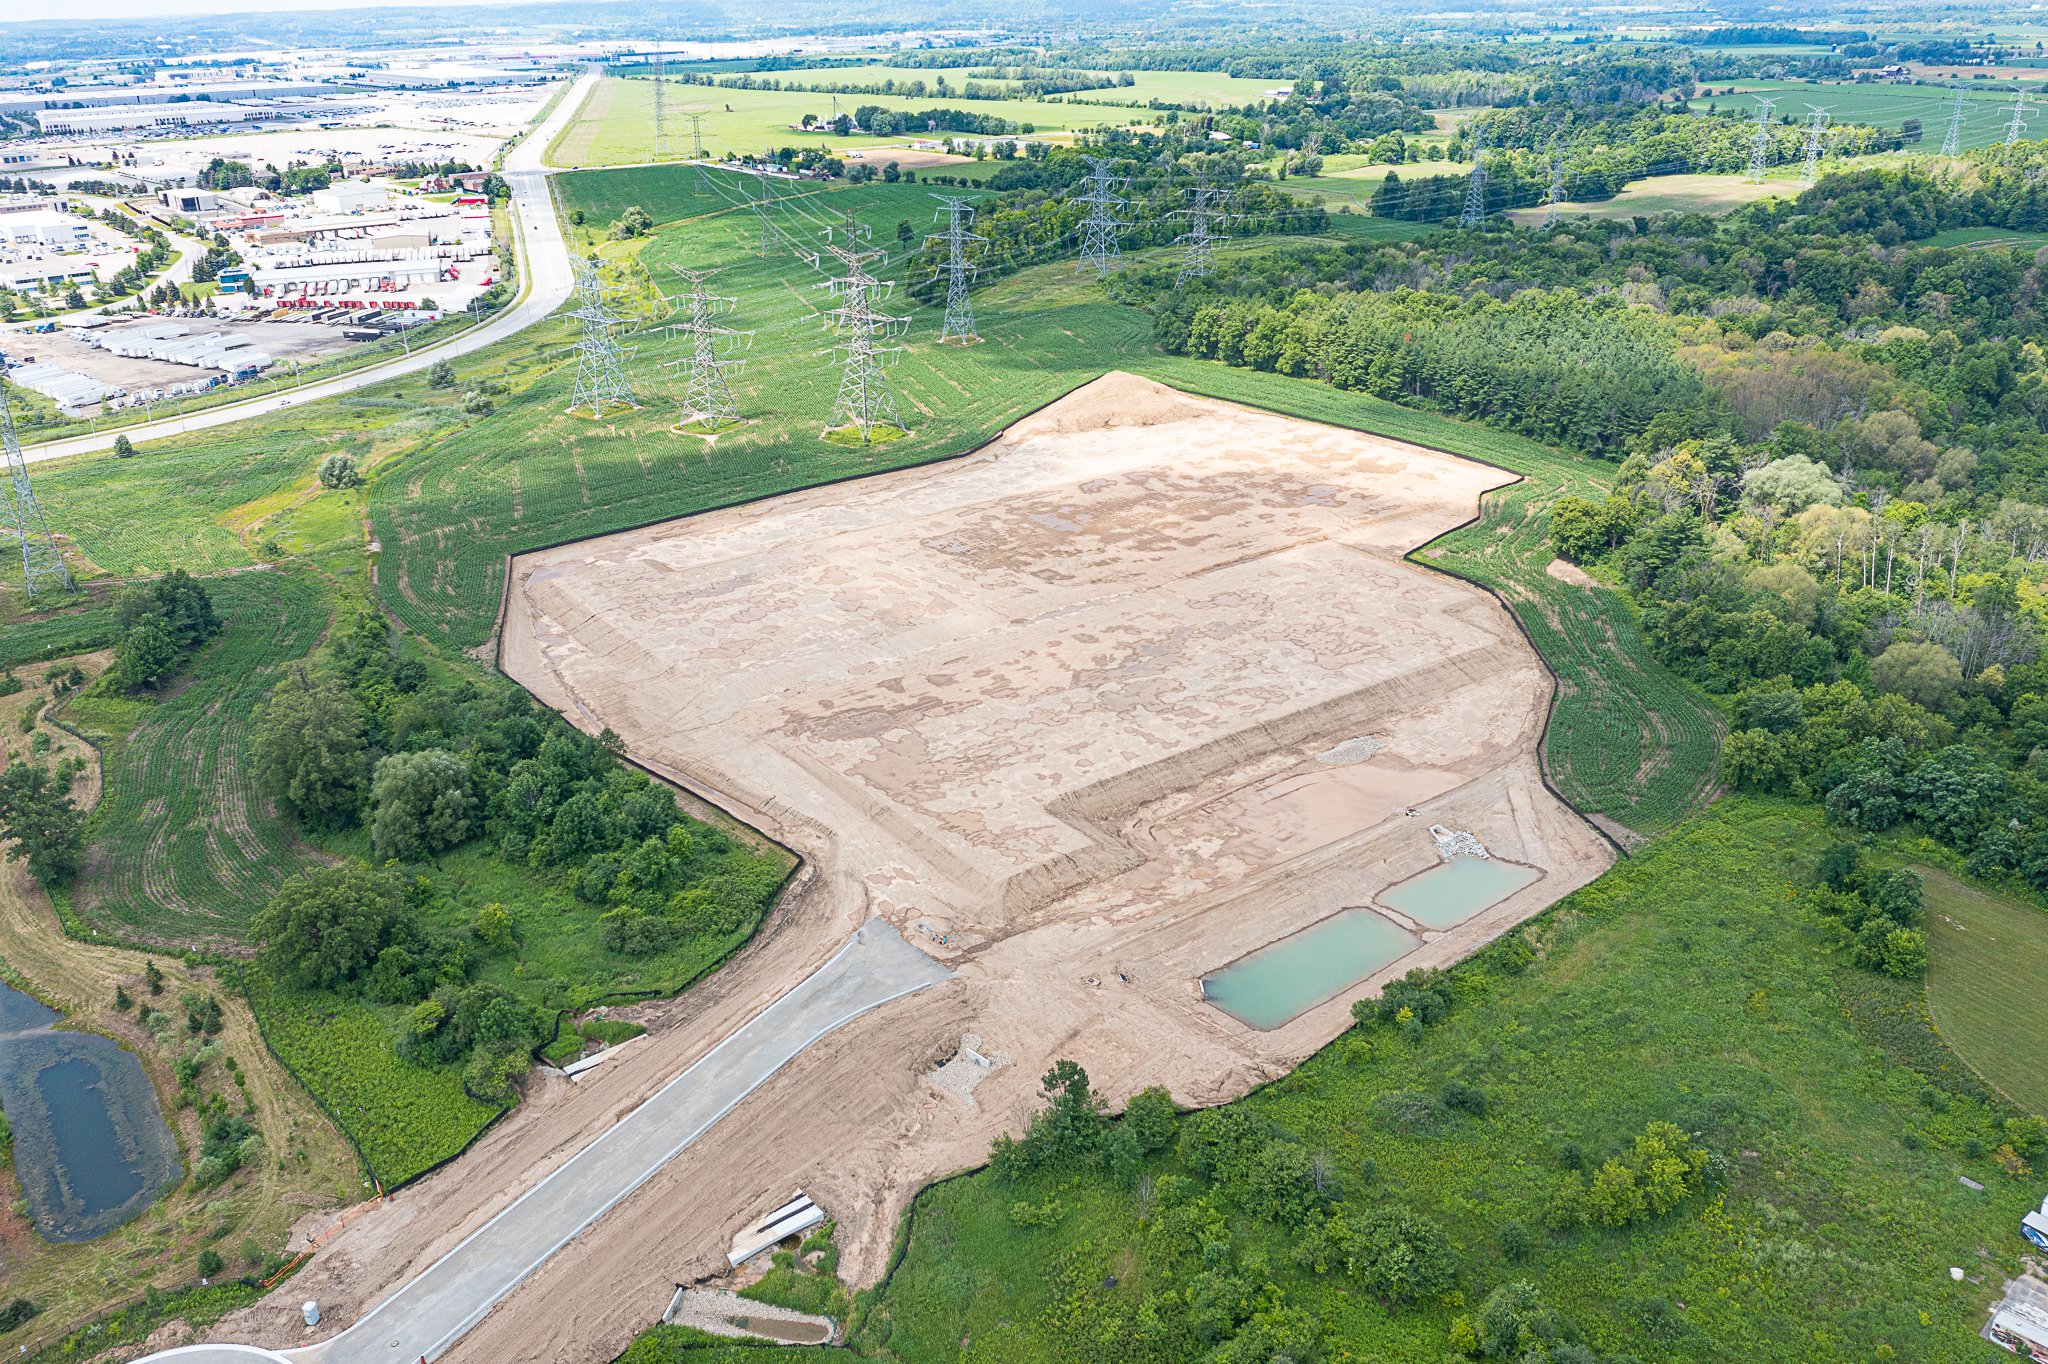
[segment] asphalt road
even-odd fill
[[[422,347],[405,356],[283,392],[108,431],[38,443],[24,448],[25,458],[32,462],[109,449],[118,434],[137,442],[222,426],[346,393],[399,376],[424,370],[437,361],[477,351],[515,334],[555,311],[570,296],[573,280],[570,257],[548,186],[547,148],[576,113],[600,77],[594,69],[582,75],[549,116],[508,153],[501,172],[512,192],[512,218],[517,238],[517,261],[527,285],[523,297],[491,320],[436,345]]]
[[[242,1346],[196,1347],[149,1356],[142,1364],[240,1364],[279,1357],[295,1364],[407,1364],[439,1356],[548,1259],[650,1178],[811,1044],[868,1011],[945,979],[951,971],[912,945],[884,920],[870,920],[822,967],[743,1026],[414,1279],[347,1329],[327,1341],[274,1355]]]

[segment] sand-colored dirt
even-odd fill
[[[352,1320],[818,965],[870,914],[887,918],[957,973],[944,983],[876,1011],[814,1045],[497,1307],[448,1359],[608,1360],[687,1283],[718,1268],[733,1231],[801,1186],[838,1218],[847,1277],[873,1280],[909,1198],[929,1179],[982,1162],[994,1134],[1022,1126],[1050,1061],[1074,1057],[1114,1101],[1161,1082],[1184,1104],[1216,1104],[1284,1072],[1348,1026],[1350,1001],[1411,966],[1451,962],[1600,872],[1610,847],[1540,783],[1536,753],[1551,683],[1507,614],[1481,590],[1403,562],[1402,554],[1470,517],[1501,471],[1413,446],[1196,399],[1127,375],[1111,375],[1024,421],[974,456],[525,556],[516,561],[503,645],[505,670],[583,726],[615,728],[635,757],[793,846],[809,863],[755,942],[708,982],[646,1013],[648,1040],[577,1081],[547,1080],[464,1160],[363,1216],[296,1276],[289,1296],[227,1322],[223,1338],[296,1344],[296,1303],[319,1298],[327,1334]],[[1202,1001],[1199,977],[1436,864],[1430,824],[1471,831],[1498,855],[1543,871],[1537,883],[1422,945],[1368,981],[1271,1031],[1255,1031]],[[970,1033],[1007,1060],[970,1090],[930,1077]]]

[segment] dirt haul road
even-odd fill
[[[1161,1082],[1184,1104],[1216,1104],[1284,1072],[1347,1027],[1349,1002],[1412,966],[1453,961],[1603,870],[1610,848],[1541,784],[1536,751],[1551,683],[1506,613],[1483,591],[1402,562],[1402,554],[1470,517],[1501,471],[1412,446],[1191,398],[1128,375],[1110,375],[1026,420],[974,456],[525,556],[516,561],[503,648],[506,671],[586,727],[614,727],[635,755],[803,852],[807,867],[754,944],[708,982],[649,1012],[650,1038],[576,1082],[548,1082],[468,1157],[361,1218],[294,1279],[291,1300],[241,1313],[227,1338],[296,1344],[296,1302],[313,1296],[339,1328],[390,1294],[823,962],[856,926],[877,915],[953,970],[951,978],[865,1015],[805,1051],[501,1302],[445,1356],[466,1361],[610,1359],[683,1283],[718,1268],[732,1233],[802,1185],[839,1220],[844,1272],[858,1282],[877,1276],[907,1200],[930,1178],[981,1162],[994,1134],[1022,1126],[1049,1062],[1074,1057],[1114,1101]],[[1473,832],[1496,856],[1541,870],[1536,883],[1446,929],[1397,918],[1413,949],[1353,987],[1267,1032],[1251,1028],[1202,1001],[1199,977],[1438,864],[1430,824]]]

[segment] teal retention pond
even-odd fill
[[[1369,910],[1348,909],[1243,958],[1201,982],[1204,999],[1248,1025],[1262,1030],[1275,1028],[1351,986],[1420,945],[1416,936]]]
[[[27,995],[0,982],[0,1107],[11,1129],[13,1159],[36,1230],[46,1240],[65,1244],[99,1237],[132,1220],[184,1175],[179,1153],[152,1086],[138,1058],[104,1035],[55,1031],[58,1014]]]
[[[1464,856],[1442,864],[1388,889],[1378,897],[1380,903],[1435,931],[1449,929],[1538,879],[1542,873],[1533,868],[1494,859]]]

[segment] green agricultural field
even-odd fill
[[[82,598],[53,612],[30,615],[0,626],[0,667],[11,668],[22,666],[23,674],[33,674],[33,669],[22,665],[84,653],[111,645],[116,629],[116,613],[111,604]]]
[[[1834,122],[1864,124],[1896,130],[1906,118],[1919,118],[1924,128],[1918,150],[1932,153],[1941,147],[1955,91],[1939,85],[1904,85],[1794,81],[1747,81],[1735,83],[1735,95],[1722,95],[1723,85],[1694,101],[1703,110],[1710,104],[1754,114],[1756,95],[1777,100],[1774,116],[1789,116],[1796,122],[1804,122],[1812,105],[1826,108]],[[2013,87],[1983,89],[1992,82],[1964,82],[1965,112],[1960,142],[1965,151],[2002,141],[2011,109]]]
[[[839,153],[903,144],[903,137],[833,136],[815,129],[805,133],[795,127],[806,113],[830,120],[833,96],[799,90],[743,90],[671,84],[669,106],[672,111],[703,110],[702,135],[706,151],[714,156],[729,152],[753,153],[786,146],[827,145]],[[622,166],[647,162],[652,156],[652,78],[612,78],[603,82],[554,145],[551,162],[566,167]],[[839,95],[843,113],[860,104],[875,104],[904,113],[939,107],[968,107],[974,112],[1029,125],[1039,133],[1068,131],[1129,122],[1135,112],[1126,106],[1023,100],[966,100],[925,97]]]
[[[1145,108],[1157,103],[1192,109],[1236,108],[1270,102],[1272,91],[1285,91],[1293,84],[1286,79],[1268,80],[1234,77],[1217,71],[1132,71],[1133,85],[1106,84],[1099,88],[1043,97],[1042,103],[1090,104]],[[751,72],[759,78],[779,82],[784,89],[828,89],[834,86],[874,85],[893,80],[900,86],[921,81],[930,91],[942,76],[955,94],[914,96],[927,104],[948,103],[955,107],[978,109],[987,101],[961,99],[957,89],[969,82],[1015,94],[1021,82],[969,76],[969,68],[921,68],[878,63],[873,65]],[[688,94],[708,99],[732,92],[693,86]],[[870,101],[872,96],[841,94],[842,108]],[[1116,72],[1101,73],[1112,82]],[[720,74],[744,74],[738,69]]]
[[[1989,227],[1949,229],[1924,239],[1916,244],[1943,247],[1965,247],[1978,250],[2003,249],[2034,251],[2048,245],[2048,232],[2031,232]]]
[[[1317,1324],[1333,1358],[1443,1364],[1453,1322],[1505,1281],[1527,1282],[1599,1352],[1679,1364],[1739,1357],[1762,1364],[1860,1364],[1876,1358],[1974,1364],[1989,1357],[1976,1331],[2023,1248],[2015,1223],[2040,1190],[2001,1175],[1990,1154],[2001,1114],[1967,1097],[1927,1107],[1922,1075],[1886,1060],[1837,1003],[1852,968],[1790,886],[1809,883],[1826,834],[1811,807],[1732,798],[1559,904],[1520,934],[1530,952],[1495,949],[1456,969],[1450,1017],[1411,1040],[1387,1024],[1351,1034],[1236,1106],[1325,1162],[1345,1218],[1388,1207],[1421,1214],[1445,1229],[1456,1256],[1455,1292],[1396,1307],[1367,1291],[1337,1263],[1320,1276],[1296,1259],[1304,1237],[1246,1209],[1243,1183],[1203,1176],[1168,1150],[1122,1188],[1088,1166],[1007,1181],[988,1171],[934,1185],[916,1200],[901,1264],[855,1311],[854,1346],[915,1364],[975,1357],[1018,1362],[1161,1358],[1139,1304],[1177,1289],[1206,1311],[1204,1270],[1244,1279],[1262,1309],[1261,1283]],[[1566,1225],[1559,1215],[1585,1187],[1586,1174],[1654,1120],[1675,1121],[1727,1164],[1719,1186],[1625,1229]],[[1451,1077],[1482,1093],[1482,1108],[1410,1124]],[[1196,1238],[1195,1267],[1164,1278],[1161,1248]],[[1192,1195],[1205,1195],[1216,1216],[1173,1221]],[[1951,1283],[1947,1265],[1977,1265],[1965,1282]],[[1155,1211],[1141,1220],[1139,1189],[1150,1188]],[[1167,1174],[1192,1181],[1168,1193]]]
[[[2041,981],[2048,978],[2048,914],[2041,907],[1975,888],[1939,872],[1921,869],[1926,885],[1926,910],[1930,942],[1927,1000],[1930,1017],[1948,1043],[1987,1081],[2015,1103],[2035,1113],[2048,1114],[2048,1010],[2042,1003]]]
[[[159,700],[82,694],[59,715],[102,751],[106,782],[90,831],[91,848],[82,874],[71,892],[74,911],[85,924],[112,936],[178,945],[240,940],[245,925],[286,878],[310,860],[288,823],[256,789],[247,770],[247,724],[250,711],[291,665],[311,651],[331,614],[320,583],[297,572],[258,572],[211,579],[205,584],[227,628],[197,652],[188,677],[177,680]]]

